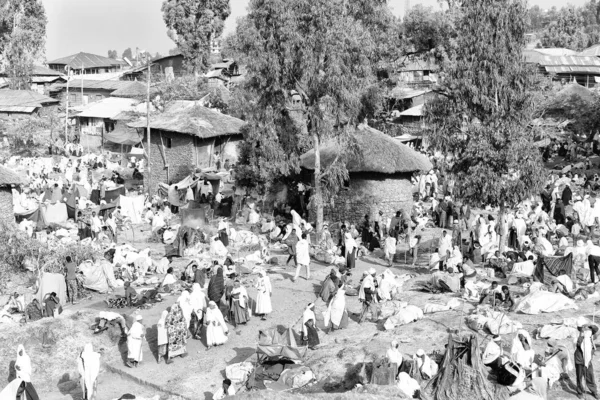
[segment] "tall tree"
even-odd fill
[[[208,71],[210,64],[210,43],[222,34],[225,20],[230,14],[229,0],[165,0],[162,6],[164,20],[169,30],[168,34],[177,45],[184,57],[185,63],[190,71],[196,73],[204,73]]]
[[[108,50],[108,58],[115,59],[119,58],[118,57],[118,54],[116,50]]]
[[[122,58],[126,58],[131,61],[133,60],[133,53],[131,48],[127,48],[122,54]]]
[[[317,219],[317,232],[322,231],[324,182],[336,182],[340,176],[348,176],[343,158],[326,169],[321,168],[319,152],[323,140],[339,140],[343,152],[348,132],[357,121],[361,108],[361,96],[374,80],[371,58],[376,50],[370,32],[365,29],[362,21],[355,18],[356,12],[343,0],[251,0],[246,22],[238,27],[236,42],[246,62],[247,77],[243,93],[249,97],[247,116],[248,123],[242,152],[252,171],[267,181],[299,171],[299,155],[312,147],[316,153],[313,201]],[[302,100],[300,106],[291,101],[296,92]],[[383,3],[381,0],[363,1],[367,4]]]
[[[560,9],[557,20],[550,23],[544,31],[541,38],[541,42],[544,47],[560,47],[575,50],[581,50],[587,46],[588,40],[586,35],[583,30],[583,19],[580,13],[572,7]]]
[[[10,87],[14,89],[29,89],[30,77],[35,63],[43,59],[44,53],[47,21],[43,4],[38,0],[0,0],[0,68],[8,72]]]
[[[522,64],[522,50],[525,44],[526,10],[523,2],[519,0],[463,0],[460,20],[457,24],[458,34],[455,62],[445,64],[442,72],[444,77],[437,96],[426,105],[426,118],[430,127],[428,135],[432,148],[453,156],[447,167],[449,173],[456,177],[458,197],[468,204],[478,207],[488,205],[500,208],[501,246],[503,246],[503,220],[507,207],[513,206],[532,194],[537,192],[544,180],[540,154],[533,144],[533,133],[529,126],[533,109],[531,90],[534,75],[527,65]]]

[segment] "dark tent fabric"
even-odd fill
[[[39,206],[35,211],[28,213],[24,214],[24,213],[15,214],[16,222],[19,223],[24,220],[29,220],[34,222],[34,230],[38,231],[46,228],[47,224],[44,215],[43,206]]]
[[[188,246],[194,242],[195,230],[187,226],[181,225],[173,242],[171,245],[166,246],[166,252],[165,257],[183,257],[184,251]]]
[[[131,146],[140,143],[142,139],[135,129],[116,129],[113,131],[108,133],[104,133],[104,139],[107,141],[118,144],[127,145]]]
[[[42,202],[44,202],[48,201],[52,203],[54,203],[62,201],[63,194],[60,188],[54,187],[46,189]]]
[[[79,185],[75,184],[74,187],[74,189],[72,193],[74,193],[76,197],[84,197],[89,199],[89,194],[88,192],[83,185]]]
[[[182,222],[182,226],[188,227],[194,229],[198,229],[206,224],[205,217],[206,213],[204,208],[195,209],[191,209],[181,209],[180,214]]]
[[[126,191],[124,186],[119,186],[117,188],[105,191],[105,195],[104,199],[106,203],[112,202],[117,200],[121,195],[126,196]],[[100,204],[101,199],[100,198],[100,190],[94,189],[91,196],[90,200],[95,204]]]
[[[560,275],[563,273],[571,277],[573,273],[573,266],[572,253],[562,257],[549,257],[539,256],[534,274],[534,278],[539,282],[548,284],[551,283],[552,278]]]
[[[285,359],[296,361],[302,360],[305,355],[307,350],[307,346],[298,347],[296,343],[295,334],[291,328],[287,328],[283,332],[279,332],[277,328],[269,328],[271,329],[259,330],[259,343],[257,347],[257,353],[259,362],[263,362],[267,360],[274,361]]]
[[[481,358],[477,337],[474,333],[466,332],[461,334],[450,334],[446,351],[438,373],[429,381],[422,394],[422,398],[428,400],[506,400],[510,397],[507,388],[488,381]]]

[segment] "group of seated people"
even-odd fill
[[[27,305],[25,296],[16,292],[10,296],[8,301],[0,311],[0,322],[5,322],[8,320],[14,322],[24,323],[36,321],[46,317],[53,317],[63,312],[59,298],[55,292],[50,292],[45,295],[42,304],[35,296]]]

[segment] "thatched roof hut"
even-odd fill
[[[412,174],[416,172],[427,172],[432,169],[432,164],[426,156],[417,152],[399,141],[377,130],[366,125],[359,125],[353,134],[357,147],[355,154],[348,159],[346,165],[350,178],[347,186],[338,192],[331,202],[327,202],[325,209],[325,218],[334,221],[345,220],[358,223],[366,213],[375,216],[380,211],[384,212],[384,217],[391,217],[399,210],[411,211],[413,199],[413,187],[410,179]],[[321,165],[325,168],[333,162],[339,154],[340,148],[333,142],[323,144],[320,152],[321,158]],[[304,169],[314,170],[315,154],[313,149],[301,156],[301,164]]]
[[[432,169],[432,164],[426,156],[417,152],[399,141],[367,125],[359,125],[353,135],[359,152],[349,159],[346,166],[349,172],[370,172],[386,174],[426,172]],[[340,149],[333,141],[325,144],[321,147],[321,166],[326,167],[332,163],[339,154]],[[313,149],[301,156],[301,163],[302,167],[310,170],[314,169],[315,154]]]
[[[12,192],[12,186],[18,186],[26,183],[24,179],[10,169],[0,166],[0,223],[15,223]]]

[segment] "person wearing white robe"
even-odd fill
[[[191,323],[191,318],[193,310],[192,304],[190,300],[190,293],[185,289],[180,296],[177,301],[181,308],[184,318],[186,322],[186,333],[189,337],[189,330]]]
[[[18,344],[17,357],[15,364],[16,376],[17,379],[21,379],[25,382],[31,382],[32,368],[31,361],[22,344]]]
[[[446,233],[448,232],[444,230],[440,239],[439,244],[438,250],[438,254],[442,257],[446,256],[446,251],[452,249],[452,237]]]
[[[164,217],[164,213],[160,211],[158,211],[153,217],[151,222],[152,230],[153,234],[159,230],[166,225],[165,219]]]
[[[307,322],[312,319],[313,322],[316,326],[316,317],[314,311],[314,303],[309,303],[308,305],[303,312],[302,321],[302,327],[303,337],[306,338],[308,337],[308,333],[306,325],[306,321]]]
[[[158,359],[157,363],[160,364],[164,357],[166,359],[167,354],[168,338],[168,334],[166,326],[166,319],[168,315],[168,310],[163,310],[160,318],[157,324],[157,335]]]
[[[397,387],[409,398],[413,398],[416,392],[421,390],[420,386],[417,380],[412,378],[405,372],[401,372],[398,376],[398,380]]]
[[[491,225],[488,225],[486,233],[479,238],[479,242],[481,246],[481,251],[482,257],[493,251],[494,248],[498,246],[497,240],[497,236]]]
[[[432,378],[436,375],[438,371],[438,367],[437,363],[430,359],[430,357],[425,354],[424,350],[419,349],[413,359],[416,362],[417,368],[421,373],[424,379],[428,380]]]
[[[397,377],[403,362],[403,358],[402,354],[399,349],[399,345],[397,341],[393,340],[389,348],[386,353],[386,357],[391,364],[395,364],[397,369],[396,370],[395,377]]]
[[[306,233],[303,233],[301,238],[296,244],[296,261],[297,263],[295,276],[292,280],[295,282],[298,278],[300,273],[303,266],[306,270],[306,280],[308,281],[310,278],[310,264],[309,243],[306,238]]]
[[[457,271],[457,266],[462,263],[463,259],[462,253],[460,251],[458,246],[455,246],[452,253],[451,257],[447,260],[446,261],[446,267],[448,268],[452,268]]]
[[[385,240],[384,244],[384,248],[385,258],[388,262],[388,266],[392,267],[394,255],[396,254],[396,250],[397,242],[396,238],[392,236],[388,236]]]
[[[224,344],[228,340],[227,333],[228,335],[228,330],[221,312],[214,301],[210,301],[205,316],[206,335],[207,347],[207,351],[210,347]]]
[[[266,320],[266,315],[272,312],[271,295],[272,289],[270,280],[265,271],[261,269],[260,276],[255,286],[257,290],[257,296],[256,303],[255,314],[260,315],[262,320]]]
[[[345,235],[345,243],[344,241],[345,250],[346,264],[348,269],[352,269],[355,267],[356,251],[358,246],[355,240],[350,232],[346,232]]]
[[[210,256],[222,262],[224,262],[226,255],[227,257],[228,250],[217,236],[215,236],[212,241],[210,245]]]
[[[331,326],[331,330],[340,329],[340,326],[345,313],[346,313],[345,289],[343,285],[341,285],[336,292],[331,300],[329,304],[328,309],[324,317],[324,323],[325,327]]]
[[[535,352],[532,347],[532,340],[530,335],[527,331],[520,329],[515,336],[512,343],[511,352],[511,356],[514,361],[522,367],[528,369],[532,369],[534,362]],[[525,341],[526,345],[529,349],[526,349],[522,341]]]
[[[85,344],[85,346],[77,361],[78,363],[78,370],[81,376],[80,381],[84,400],[95,400],[97,392],[97,379],[100,369],[100,354],[94,351],[91,343]]]
[[[205,311],[207,307],[207,302],[205,293],[201,288],[199,283],[194,283],[192,286],[192,292],[189,298],[189,302],[192,308],[192,313],[196,316],[196,320],[199,322],[203,320]]]
[[[128,357],[126,364],[129,367],[137,366],[140,361],[141,363],[143,356],[142,349],[142,345],[145,334],[145,328],[142,324],[143,317],[141,315],[137,315],[136,320],[130,329],[127,335]]]
[[[539,238],[538,236],[536,243],[536,247],[540,246],[539,247],[543,256],[553,256],[555,252],[552,245],[545,237],[541,236]]]

